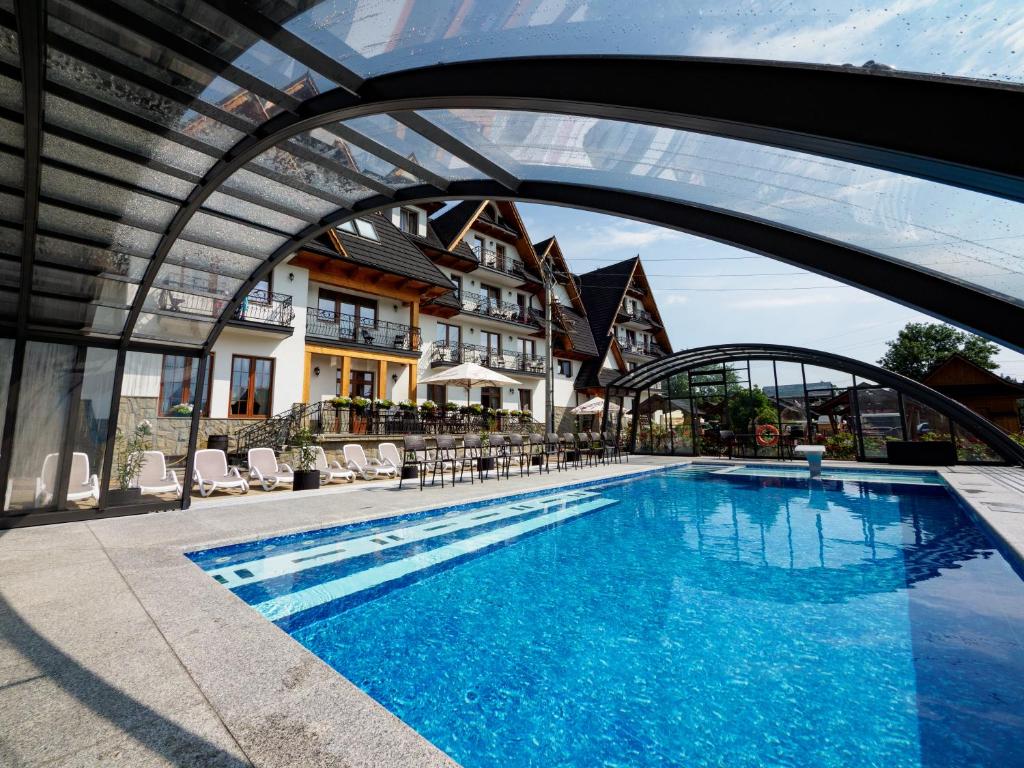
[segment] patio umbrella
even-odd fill
[[[475,363],[463,363],[450,369],[437,372],[419,380],[420,384],[442,384],[465,387],[467,391],[467,406],[470,401],[470,390],[474,387],[499,387],[507,385],[520,385],[516,380]]]
[[[573,408],[571,413],[575,415],[591,415],[603,413],[605,402],[603,398],[599,397],[595,397]],[[619,411],[619,406],[614,403],[609,403],[609,411]]]

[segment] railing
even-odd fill
[[[262,422],[244,427],[233,435],[234,455],[244,461],[249,448],[269,447],[281,450],[291,445],[295,434],[302,429],[307,429],[315,436],[340,435],[398,436],[408,434],[451,434],[456,435],[486,431],[529,433],[544,431],[544,426],[531,418],[498,413],[476,414],[438,409],[431,413],[415,410],[402,410],[397,407],[386,409],[367,408],[363,411],[335,406],[328,401],[308,404],[298,403],[291,408]]]
[[[489,368],[521,372],[533,375],[544,375],[546,370],[544,357],[520,352],[497,351],[481,345],[461,344],[453,344],[445,342],[435,342],[431,350],[430,361],[432,366],[473,362]]]
[[[463,291],[459,295],[463,311],[496,318],[510,322],[514,322],[527,325],[531,322],[529,312],[517,304],[494,299],[486,295]]]
[[[294,318],[293,299],[290,295],[262,290],[252,290],[235,310],[233,320],[283,326],[290,326]]]
[[[624,353],[637,355],[654,357],[663,356],[664,352],[660,346],[654,342],[649,342],[645,344],[639,341],[631,340],[625,337],[618,337],[618,342]]]
[[[654,325],[658,325],[657,321],[649,311],[642,309],[631,310],[624,305],[619,308],[618,316],[626,321],[640,322]]]
[[[385,321],[368,322],[353,315],[341,314],[326,310],[310,310],[307,314],[307,335],[355,344],[394,350],[419,351],[421,344],[420,331],[418,327]]]
[[[500,254],[490,249],[482,249],[478,246],[474,246],[473,251],[482,266],[500,272],[535,281],[539,281],[539,277],[528,270],[524,262],[504,253]]]

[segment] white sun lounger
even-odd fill
[[[358,444],[349,444],[344,446],[344,454],[348,468],[352,470],[366,480],[378,479],[383,476],[392,478],[397,476],[397,469],[376,459],[368,459],[362,446]]]
[[[240,476],[237,466],[229,469],[225,452],[218,449],[202,449],[195,452],[194,459],[194,470],[193,481],[198,485],[200,493],[204,497],[208,496],[217,489],[241,488],[243,493],[247,493],[249,486],[246,480]]]
[[[378,453],[383,464],[387,466],[393,467],[397,470],[401,470],[403,463],[400,452],[395,443],[381,443],[378,447]]]
[[[91,498],[99,500],[99,486],[97,474],[90,474],[89,458],[87,454],[76,451],[73,455],[67,494],[67,501],[76,501]],[[57,482],[57,473],[59,465],[59,453],[50,453],[44,459],[40,474],[35,483],[35,502],[37,506],[44,506],[52,502]]]
[[[138,480],[138,487],[143,494],[153,494],[174,492],[180,499],[182,495],[182,486],[175,471],[167,469],[163,452],[159,451],[145,451]]]
[[[329,461],[322,446],[315,446],[316,457],[315,462],[315,469],[319,470],[322,479],[327,483],[337,480],[342,480],[352,483],[355,479],[355,474],[349,469],[343,468],[337,460]]]
[[[292,485],[294,481],[294,474],[290,466],[285,463],[278,463],[274,450],[270,448],[253,448],[248,451],[248,459],[250,478],[258,481],[266,492],[280,485]]]

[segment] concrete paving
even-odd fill
[[[375,766],[451,766],[452,762],[423,738],[182,557],[187,551],[483,498],[499,498],[514,492],[643,471],[684,459],[634,456],[630,463],[454,487],[400,490],[389,480],[306,492],[285,491],[205,500],[190,510],[5,531],[0,541],[0,766]],[[953,467],[942,473],[1008,548],[1024,554],[1024,504],[1017,482],[1024,483],[1024,470],[1009,470],[1009,477],[981,468]]]

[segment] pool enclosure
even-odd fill
[[[945,2],[908,7],[879,2],[785,4],[753,11],[733,0],[704,8],[663,0],[632,4],[570,0],[545,2],[188,0],[0,0],[0,486],[3,490],[2,526],[71,519],[167,506],[167,502],[125,500],[119,455],[140,421],[127,405],[126,374],[146,355],[171,355],[194,408],[178,431],[189,477],[212,345],[272,268],[300,247],[352,217],[408,202],[483,198],[546,202],[608,212],[726,242],[866,289],[1016,348],[1024,348],[1024,163],[1017,126],[1024,107],[1024,61],[1005,30],[1024,22],[1021,4],[999,0],[974,10]]]
[[[823,445],[827,459],[906,463],[931,463],[913,457],[945,455],[944,463],[1022,463],[1024,448],[999,428],[956,401],[915,381],[873,365],[822,351],[777,345],[736,344],[687,349],[630,371],[607,385],[603,424],[634,452],[667,455],[792,459],[796,445]]]

